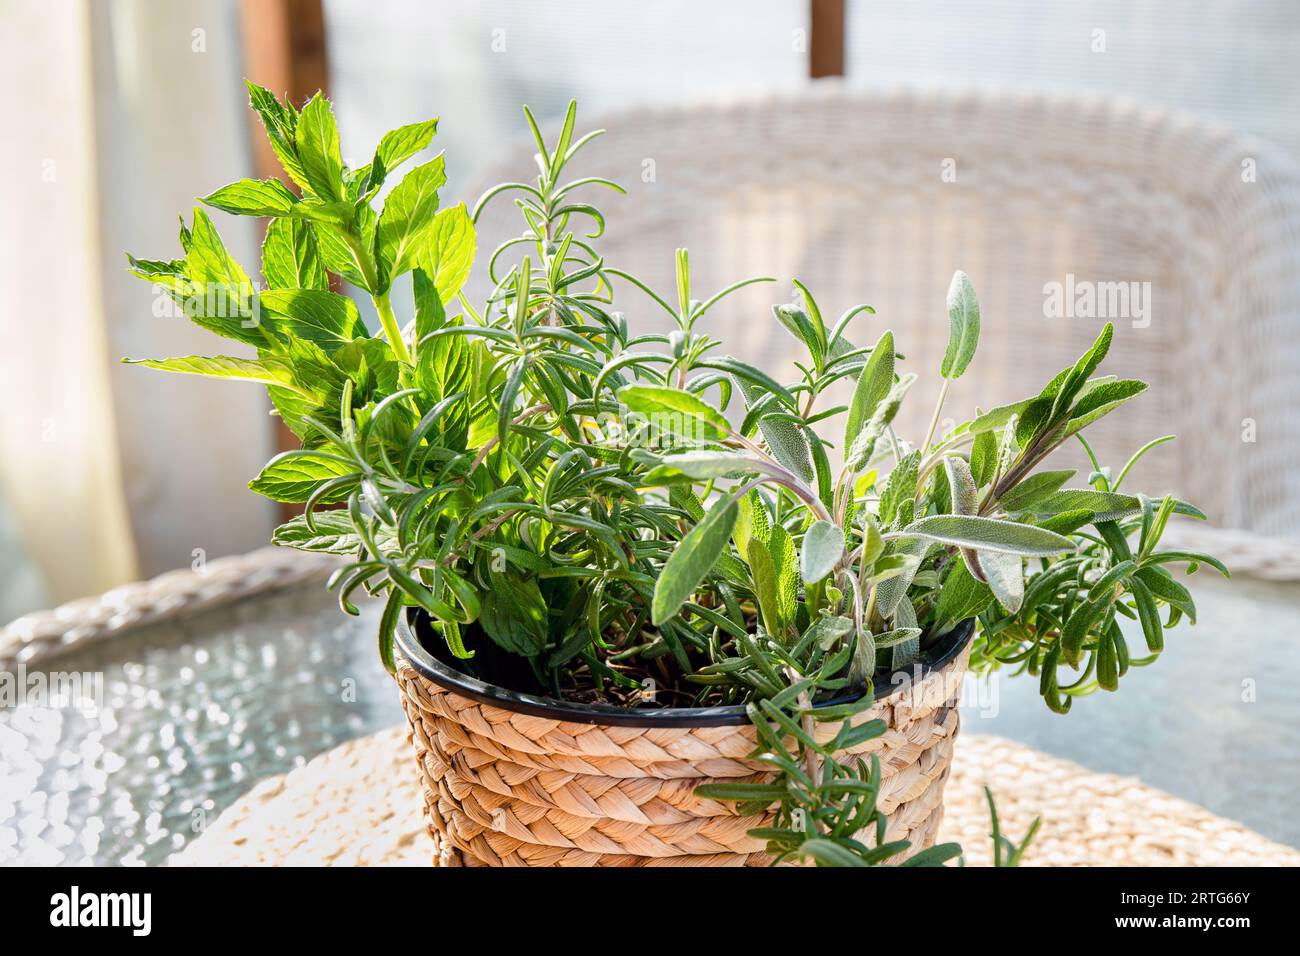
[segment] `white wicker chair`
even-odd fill
[[[1117,468],[1142,442],[1172,431],[1183,439],[1155,450],[1135,472],[1134,486],[1176,493],[1203,506],[1215,524],[1275,535],[1300,534],[1300,422],[1290,409],[1300,360],[1300,172],[1278,149],[1188,117],[1095,97],[963,92],[865,92],[821,84],[807,93],[723,104],[637,110],[599,119],[579,116],[580,131],[601,125],[609,131],[576,164],[575,174],[605,174],[627,186],[629,196],[597,195],[610,225],[600,247],[607,260],[671,292],[673,248],[688,245],[698,297],[753,273],[777,276],[781,285],[747,289],[711,316],[710,330],[737,356],[779,371],[796,353],[768,306],[788,296],[791,276],[808,283],[826,313],[869,301],[879,314],[854,320],[854,340],[864,345],[891,326],[910,368],[922,376],[902,414],[901,431],[914,436],[927,424],[947,333],[944,296],[954,268],[970,273],[981,302],[983,332],[977,361],[953,389],[948,408],[953,416],[1029,395],[1085,349],[1104,323],[1101,318],[1047,318],[1044,287],[1049,282],[1150,282],[1149,324],[1121,317],[1106,372],[1150,381],[1153,390],[1089,431],[1102,460]],[[535,176],[529,140],[477,177],[474,186]],[[480,223],[480,249],[520,232],[517,209],[496,199]],[[635,327],[662,323],[634,288],[621,301]],[[1082,454],[1062,449],[1060,457],[1082,463]]]

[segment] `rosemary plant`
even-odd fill
[[[883,732],[882,722],[853,720],[871,706],[873,681],[913,663],[954,627],[978,617],[973,660],[982,670],[1005,666],[1037,675],[1048,707],[1064,713],[1075,696],[1115,688],[1130,668],[1155,659],[1166,629],[1196,610],[1170,565],[1223,567],[1210,556],[1158,549],[1171,514],[1201,515],[1189,504],[1120,490],[1141,449],[1114,477],[1098,463],[1078,488],[1072,471],[1039,469],[1053,450],[1145,390],[1143,383],[1095,375],[1112,341],[1109,325],[1082,357],[1027,400],[978,413],[942,435],[936,432],[949,384],[968,370],[979,340],[979,308],[969,278],[957,272],[948,295],[950,339],[930,428],[918,445],[896,435],[891,424],[917,376],[900,373],[891,331],[860,345],[872,308],[858,305],[829,322],[806,287],[773,313],[805,354],[791,383],[724,354],[699,320],[750,278],[701,296],[693,287],[687,251],[676,252],[676,289],[666,296],[603,260],[596,246],[606,224],[588,196],[620,187],[605,178],[568,178],[569,163],[599,132],[576,138],[573,103],[552,145],[524,110],[537,147],[536,179],[498,185],[473,208],[438,206],[445,175],[441,154],[394,177],[433,141],[435,119],[388,132],[364,167],[345,166],[330,105],[318,94],[299,109],[250,84],[251,101],[295,191],[275,180],[239,180],[202,200],[227,213],[269,218],[258,286],[230,255],[201,207],[180,230],[181,258],[130,261],[131,270],[176,300],[195,323],[255,350],[255,357],[195,356],[142,361],[158,369],[260,382],[302,448],[273,457],[249,487],[277,501],[304,503],[306,512],[276,530],[275,543],[350,557],[330,582],[348,614],[361,591],[384,600],[378,654],[392,670],[394,627],[406,612],[422,614],[452,657],[473,674],[507,658],[518,689],[570,700],[645,706],[744,704],[761,740],[754,758],[774,768],[773,783],[703,787],[704,795],[777,812],[762,834],[778,861],[803,859],[829,865],[872,865],[907,848],[886,840],[877,761],[843,762],[842,752]],[[492,293],[477,305],[463,293],[476,253],[475,225],[485,204],[513,199],[525,228],[485,257]],[[634,308],[664,313],[663,331],[634,335],[614,302],[628,292]],[[1132,657],[1118,620],[1138,619],[1147,656]],[[412,300],[403,326],[392,301],[396,281],[408,273]],[[827,406],[827,390],[843,379],[855,384],[848,406]],[[959,852],[949,844],[912,857],[911,864],[943,862]]]

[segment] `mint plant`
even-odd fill
[[[130,261],[131,270],[174,299],[195,323],[254,350],[254,356],[193,356],[142,361],[157,369],[259,382],[302,447],[273,457],[249,487],[277,501],[304,503],[306,512],[275,531],[276,544],[348,556],[330,582],[348,614],[361,592],[385,601],[377,642],[384,665],[394,669],[393,633],[402,614],[423,614],[450,656],[471,674],[493,659],[513,662],[520,689],[573,701],[645,706],[745,705],[774,782],[704,786],[702,794],[756,811],[776,806],[775,823],[758,832],[776,859],[863,866],[891,858],[907,845],[885,842],[878,761],[842,762],[843,750],[883,733],[882,721],[852,721],[871,706],[873,681],[913,664],[962,622],[978,618],[973,663],[1037,674],[1046,704],[1057,712],[1159,655],[1165,630],[1196,609],[1170,565],[1224,567],[1210,556],[1158,549],[1171,514],[1202,515],[1189,503],[1120,491],[1134,461],[1165,439],[1147,444],[1114,476],[1098,462],[1078,487],[1072,470],[1039,470],[1052,451],[1145,390],[1144,383],[1095,375],[1112,342],[1108,325],[1091,349],[1032,398],[975,414],[943,435],[936,432],[950,383],[967,371],[978,348],[980,311],[970,279],[957,272],[948,295],[950,338],[930,427],[918,445],[896,434],[892,423],[919,376],[903,371],[889,330],[860,345],[874,310],[859,304],[829,322],[807,287],[772,312],[804,354],[790,383],[724,353],[699,320],[751,277],[702,296],[692,285],[688,253],[676,252],[676,289],[663,294],[603,260],[596,245],[606,224],[590,195],[622,189],[603,177],[566,178],[571,159],[600,133],[577,137],[572,103],[552,145],[524,109],[537,149],[536,178],[494,187],[474,207],[439,208],[445,173],[441,154],[394,175],[432,144],[436,119],[388,132],[364,167],[346,167],[330,106],[319,94],[299,109],[250,84],[251,101],[296,192],[275,180],[233,182],[202,200],[212,209],[269,219],[258,285],[227,251],[203,208],[180,230],[181,258]],[[476,305],[463,292],[476,256],[475,225],[486,203],[514,199],[524,229],[482,258],[492,292]],[[665,313],[662,331],[633,334],[622,310],[626,307]],[[1139,621],[1148,656],[1131,657],[1119,618]],[[854,385],[849,405],[827,405],[830,389],[843,379]],[[911,863],[944,862],[958,852],[951,844],[912,857]],[[400,278],[411,296],[404,324],[392,299]],[[836,726],[825,742],[814,731],[818,722]]]

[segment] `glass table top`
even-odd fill
[[[133,631],[48,662],[48,686],[65,690],[0,708],[0,865],[162,864],[259,779],[292,769],[329,748],[402,721],[397,691],[378,662],[373,635],[380,607],[363,604],[360,618],[346,618],[319,584],[247,599],[233,605]],[[1291,811],[1300,781],[1300,648],[1300,586],[1241,580],[1220,583],[1201,573],[1191,580],[1201,613],[1199,626],[1171,631],[1163,658],[1152,667],[1130,672],[1117,695],[1099,694],[1078,700],[1065,718],[1049,712],[1036,694],[1036,681],[997,676],[966,688],[963,732],[999,734],[1101,771],[1132,775],[1293,846],[1300,846],[1300,822]]]

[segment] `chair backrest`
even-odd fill
[[[892,327],[907,367],[921,375],[901,414],[900,434],[918,437],[929,420],[948,331],[944,297],[954,268],[970,274],[982,306],[982,336],[976,362],[953,387],[945,415],[961,420],[978,404],[985,408],[1031,395],[1091,343],[1109,315],[1116,324],[1115,342],[1103,372],[1150,381],[1153,389],[1089,430],[1102,461],[1116,469],[1147,439],[1173,432],[1181,440],[1154,450],[1134,472],[1133,486],[1194,500],[1220,525],[1276,534],[1300,533],[1300,422],[1289,406],[1300,394],[1300,172],[1278,149],[1187,117],[1102,98],[977,92],[868,92],[822,85],[800,95],[664,109],[640,109],[602,118],[608,132],[575,163],[574,175],[604,174],[628,187],[628,196],[596,195],[609,225],[598,246],[606,261],[642,277],[672,301],[674,247],[689,246],[696,298],[746,275],[775,275],[779,284],[745,289],[704,320],[732,354],[778,372],[792,368],[798,349],[770,313],[771,302],[788,300],[791,276],[808,284],[826,314],[868,301],[878,313],[853,320],[851,338],[864,346]],[[516,208],[498,198],[480,221],[480,253],[522,230]],[[478,185],[535,176],[532,144],[524,143],[486,169]],[[635,329],[662,328],[667,319],[630,287],[621,301]],[[1082,463],[1079,451],[1061,449],[1061,462]]]

